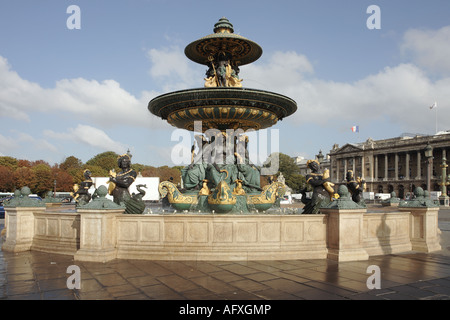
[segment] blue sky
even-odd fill
[[[450,130],[450,40],[450,1],[375,1],[350,0],[288,1],[202,1],[184,0],[76,1],[48,0],[42,1],[0,0],[0,155],[59,163],[72,154],[85,162],[97,154],[109,150],[121,153],[131,150],[133,162],[156,166],[173,164],[172,151],[179,142],[171,138],[175,129],[152,115],[147,108],[148,102],[158,95],[175,90],[202,87],[206,67],[190,61],[184,54],[184,48],[193,41],[212,33],[214,24],[222,17],[227,17],[234,26],[235,32],[256,42],[263,48],[263,56],[251,65],[242,66],[240,74],[244,86],[284,94],[297,101],[298,111],[272,128],[279,131],[279,151],[289,155],[313,158],[321,149],[325,154],[335,145],[396,137],[405,132],[431,134],[438,130]],[[80,29],[68,29],[66,23],[71,14],[66,12],[70,4],[80,7]],[[368,29],[366,21],[372,14],[366,12],[370,4],[380,7],[380,29]],[[357,124],[361,132],[353,133],[350,128]],[[432,110],[428,109],[436,100],[438,107]]]

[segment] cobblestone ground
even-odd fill
[[[439,216],[439,226],[442,232],[441,237],[442,250],[431,254],[417,253],[397,254],[371,257],[368,261],[350,262],[338,262],[325,259],[319,260],[253,261],[228,262],[214,261],[160,261],[116,260],[106,263],[98,263],[73,261],[71,256],[51,254],[32,251],[17,254],[0,251],[0,299],[13,300],[89,300],[94,299],[105,300],[146,299],[169,300],[342,300],[450,300],[450,210],[441,210]],[[366,269],[372,265],[379,266],[381,273],[381,289],[368,289],[367,282],[370,275]],[[80,267],[81,281],[81,289],[68,289],[67,281],[71,274],[66,271],[71,264]]]

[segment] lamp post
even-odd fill
[[[427,143],[427,145],[424,150],[424,153],[427,160],[427,189],[430,193],[431,191],[431,177],[432,171],[431,173],[431,168],[433,157],[433,149],[429,143]]]
[[[447,185],[449,185],[447,174],[447,170],[448,164],[447,166],[446,161],[445,150],[443,150],[442,165],[441,164],[442,171],[441,184],[440,182],[442,194],[439,198],[439,202],[441,206],[449,206],[449,198],[447,195]]]

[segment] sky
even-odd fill
[[[213,32],[214,24],[224,16],[233,24],[235,32],[259,44],[263,50],[262,56],[251,64],[242,66],[239,75],[244,87],[265,90],[285,95],[297,101],[298,111],[266,131],[257,133],[253,141],[258,146],[276,136],[275,146],[270,143],[258,160],[263,163],[264,153],[275,151],[312,160],[320,149],[326,155],[333,146],[396,137],[404,133],[433,134],[450,129],[450,1],[320,0],[313,1],[285,0],[230,0],[225,2],[196,0],[133,0],[127,1],[85,0],[0,0],[0,156],[59,163],[72,155],[85,162],[101,152],[110,151],[122,154],[130,150],[133,163],[155,166],[183,165],[173,152],[187,151],[194,140],[193,134],[175,128],[148,112],[148,104],[151,99],[171,91],[203,87],[206,67],[189,60],[184,54],[184,48],[190,43]],[[352,126],[359,126],[359,133],[352,132]],[[436,102],[437,108],[429,109]]]

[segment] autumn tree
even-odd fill
[[[53,190],[54,186],[54,178],[51,169],[46,163],[40,163],[32,167],[32,170],[35,174],[33,187],[30,188],[32,192],[42,196],[49,191]]]
[[[174,168],[171,168],[167,166],[162,166],[157,168],[149,166],[142,173],[141,171],[142,176],[147,177],[159,177],[161,182],[162,181],[170,181],[170,178],[172,178],[173,183],[177,184],[181,182],[181,172],[178,168],[172,167]]]
[[[34,172],[31,168],[27,167],[20,167],[22,168],[17,168],[14,172],[13,176],[14,180],[15,189],[19,189],[27,185],[30,189],[34,188],[35,177],[35,173]]]
[[[9,167],[4,166],[0,165],[0,191],[3,192],[13,192],[15,188],[14,179],[14,174],[13,170]]]
[[[56,192],[66,192],[73,191],[74,180],[72,176],[66,171],[60,168],[54,167],[56,168],[52,168],[52,175],[54,179],[54,183],[56,180]]]

